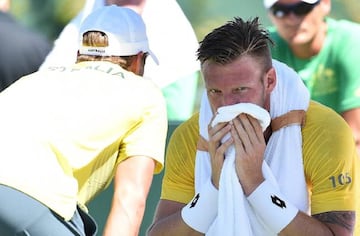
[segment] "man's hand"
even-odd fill
[[[260,183],[264,181],[264,178],[262,172],[262,168],[263,158],[266,146],[265,140],[263,135],[262,128],[258,120],[254,118],[249,115],[242,113],[231,122],[232,126],[231,131],[232,138],[234,142],[236,152],[236,156],[235,160],[236,164],[236,171],[240,182],[244,192],[247,197]]]
[[[214,186],[218,189],[219,188],[219,184],[220,176],[225,156],[225,152],[230,146],[233,142],[231,137],[225,143],[221,143],[221,139],[227,134],[229,133],[231,129],[231,125],[230,124],[226,122],[227,123],[220,123],[214,126],[215,127],[208,126],[209,142],[209,146],[208,151],[210,155],[211,159],[212,177],[212,182]],[[212,123],[211,121],[210,124]]]

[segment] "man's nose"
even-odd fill
[[[224,94],[223,102],[223,106],[232,105],[239,103],[238,98],[232,94],[226,94],[225,96]]]

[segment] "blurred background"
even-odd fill
[[[192,25],[199,41],[201,41],[206,34],[216,27],[221,25],[236,16],[246,19],[258,16],[261,22],[265,27],[271,24],[266,11],[263,5],[263,0],[225,0],[221,1],[217,0],[177,0]],[[44,35],[51,41],[55,40],[63,28],[83,7],[85,0],[12,0],[10,12],[24,25]],[[360,23],[360,0],[332,0],[332,6],[331,17],[338,19],[347,19]],[[198,92],[196,106],[198,106],[201,92]],[[202,82],[200,79],[198,91],[202,91]],[[166,9],[159,9],[159,11],[166,11]]]
[[[192,24],[198,38],[200,40],[213,28],[222,24],[235,16],[239,16],[245,19],[256,16],[258,16],[265,27],[270,24],[261,0],[225,0],[221,1],[215,0],[177,0]],[[77,14],[84,4],[84,0],[12,0],[11,13],[25,25],[33,29],[42,33],[51,40],[54,40],[68,21]],[[360,22],[360,0],[332,0],[332,16],[338,19],[343,18],[355,21]],[[159,11],[166,11],[166,9],[159,9]]]

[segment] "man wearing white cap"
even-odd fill
[[[167,108],[168,120],[177,123],[185,120],[193,114],[196,103],[196,97],[200,74],[200,67],[199,63],[196,59],[195,52],[198,46],[198,41],[194,31],[189,21],[176,0],[86,0],[83,10],[67,24],[56,41],[53,49],[49,54],[40,69],[56,65],[66,65],[75,61],[76,57],[76,39],[81,21],[91,12],[102,6],[114,4],[120,6],[128,7],[141,14],[147,28],[147,32],[150,46],[157,56],[159,63],[157,64],[152,60],[147,60],[145,67],[144,76],[152,79],[161,89],[166,100]]]
[[[352,129],[357,146],[358,151],[360,154],[360,67],[353,64],[358,60],[358,56],[360,51],[360,25],[346,20],[336,20],[328,17],[331,9],[331,0],[264,0],[264,4],[274,25],[270,30],[271,37],[275,44],[272,50],[273,58],[280,60],[296,70],[299,73],[310,92],[312,99],[328,106],[332,108],[344,118]]]
[[[0,149],[0,236],[21,235],[51,236],[84,235],[96,235],[96,224],[87,211],[86,204],[109,185],[114,178],[114,193],[111,208],[103,235],[138,235],[145,208],[146,200],[151,185],[153,174],[160,172],[163,167],[163,160],[167,128],[166,105],[160,89],[151,81],[142,77],[146,56],[150,55],[157,61],[149,48],[145,26],[140,16],[131,9],[112,5],[96,10],[85,19],[80,28],[77,63],[68,67],[54,67],[23,77],[0,94],[0,106],[3,112],[0,118],[0,141],[2,145]]]

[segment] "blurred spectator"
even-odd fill
[[[149,58],[146,63],[144,76],[154,78],[154,82],[161,88],[167,103],[168,119],[171,121],[182,121],[190,117],[193,113],[196,104],[196,93],[200,74],[199,69],[199,64],[196,59],[195,54],[198,46],[198,42],[196,36],[192,27],[176,0],[87,0],[83,9],[64,29],[55,43],[55,47],[47,57],[41,68],[57,65],[65,65],[72,64],[76,58],[77,36],[79,25],[85,16],[100,6],[114,4],[131,8],[141,14],[146,24],[150,46],[159,59],[159,66]],[[74,52],[68,54],[69,50]]]
[[[300,75],[311,94],[311,98],[330,107],[340,114],[345,119],[352,129],[359,152],[360,154],[360,67],[355,64],[359,56],[360,48],[360,25],[346,20],[336,20],[328,17],[331,9],[331,0],[264,0],[264,3],[269,13],[270,18],[274,25],[270,30],[272,39],[274,40],[275,46],[272,53],[274,58],[286,63],[297,71]]]
[[[0,40],[1,44],[0,53],[0,91],[2,91],[15,81],[24,75],[32,73],[38,70],[39,67],[51,49],[52,45],[46,38],[38,33],[28,29],[17,21],[9,12],[11,2],[8,0],[0,0]]]

